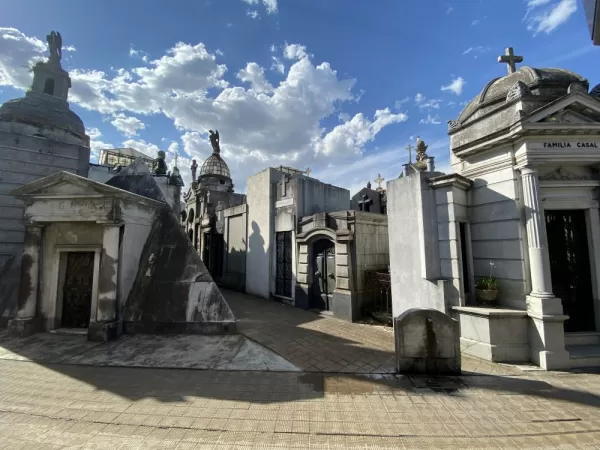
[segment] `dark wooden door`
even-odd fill
[[[594,331],[595,327],[594,305],[586,223],[584,210],[561,210],[559,211],[546,211],[546,227],[548,240],[551,270],[552,286],[554,295],[562,300],[564,314],[570,317],[565,323],[565,332]]]
[[[94,261],[94,252],[68,252],[67,257],[63,292],[62,315],[61,324],[63,328],[87,328],[89,324],[90,318],[92,298],[93,275]]]
[[[313,249],[313,253],[315,273],[314,276],[313,301],[311,307],[320,310],[331,310],[333,292],[336,286],[335,271],[335,248],[333,242],[326,240],[320,240],[315,243]]]

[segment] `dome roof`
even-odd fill
[[[230,178],[230,170],[225,162],[218,153],[213,153],[210,157],[205,160],[200,170],[199,177],[214,175]]]
[[[35,125],[55,127],[69,131],[83,138],[85,135],[85,128],[83,123],[79,116],[69,109],[68,103],[62,99],[51,95],[30,91],[24,96],[26,97],[10,100],[0,105],[0,121],[5,122],[17,122]]]
[[[511,90],[517,83],[528,88],[531,93],[548,99],[548,103],[567,94],[569,86],[573,83],[583,83],[587,89],[589,85],[587,80],[574,72],[564,69],[550,68],[540,69],[523,66],[513,73],[503,77],[492,80],[485,86],[481,93],[476,96],[462,111],[457,121],[460,124],[465,123],[475,112],[499,101],[505,101]]]

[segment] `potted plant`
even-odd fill
[[[476,297],[479,303],[486,305],[490,305],[495,304],[497,298],[499,281],[496,278],[492,276],[495,265],[493,261],[490,261],[490,272],[489,276],[484,276],[479,279],[476,285]]]

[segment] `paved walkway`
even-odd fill
[[[351,323],[272,301],[261,299],[244,294],[222,289],[223,294],[239,322],[239,329],[241,333],[276,352],[296,366],[307,372],[350,373],[395,373],[393,329],[388,327]],[[521,370],[512,366],[493,364],[480,360],[463,356],[463,370],[468,373],[517,375],[522,374]]]
[[[0,449],[215,449],[260,448],[371,449],[435,448],[454,449],[479,448],[600,448],[600,376],[585,374],[539,374],[522,377],[475,376],[439,379],[341,374],[333,375],[314,373],[237,372],[53,365],[0,359]]]

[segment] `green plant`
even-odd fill
[[[476,285],[477,290],[478,289],[487,290],[498,290],[498,287],[499,283],[497,279],[491,276],[484,276],[479,279]]]
[[[499,283],[497,279],[492,276],[495,265],[496,264],[492,261],[489,262],[490,267],[490,271],[489,276],[484,276],[479,279],[476,285],[476,289],[489,290],[498,290]]]

